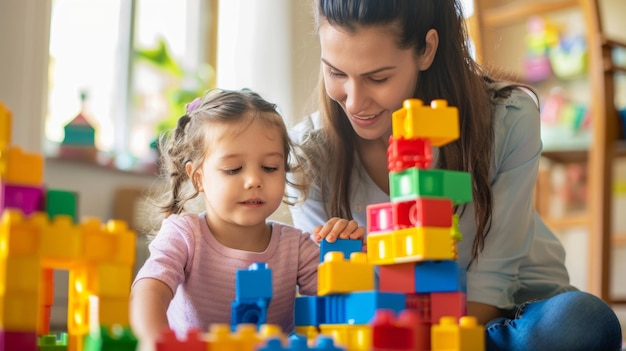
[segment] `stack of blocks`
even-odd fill
[[[368,205],[367,210],[368,224],[367,253],[360,252],[360,246],[339,239],[335,244],[322,243],[321,254],[324,259],[318,270],[318,296],[303,296],[296,299],[296,332],[312,338],[318,334],[331,335],[350,351],[402,350],[465,351],[484,350],[484,328],[478,324],[474,317],[466,316],[464,287],[459,284],[459,268],[456,261],[456,243],[461,237],[454,208],[472,200],[470,175],[466,172],[432,169],[432,146],[440,147],[459,138],[458,110],[443,100],[434,100],[430,106],[424,106],[421,100],[409,99],[392,115],[393,130],[388,149],[388,164],[391,202]],[[378,283],[375,288],[375,268],[377,268]]]
[[[23,152],[20,148],[11,145],[11,112],[0,102],[0,209],[2,213],[0,227],[0,351],[44,351],[59,350],[82,351],[136,350],[136,341],[128,326],[128,297],[135,254],[135,233],[129,230],[125,222],[112,220],[105,224],[94,218],[85,218],[78,224],[76,220],[76,194],[68,191],[47,189],[43,182],[43,155]],[[54,293],[53,274],[55,269],[69,270],[67,334],[62,334],[59,339],[49,332],[50,309],[53,303]]]

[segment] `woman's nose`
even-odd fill
[[[354,114],[358,114],[362,111],[365,111],[367,96],[365,89],[355,82],[351,82],[346,84],[346,90],[345,88],[346,97],[345,102],[346,108],[350,113]]]

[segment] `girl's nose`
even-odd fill
[[[246,177],[246,181],[245,185],[246,189],[259,188],[261,187],[262,183],[261,178],[257,172],[249,172]]]

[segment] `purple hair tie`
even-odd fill
[[[188,114],[195,110],[196,109],[202,104],[202,99],[199,97],[197,97],[191,102],[187,104],[186,105],[186,113]]]

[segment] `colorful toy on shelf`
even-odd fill
[[[80,96],[80,111],[71,121],[64,126],[64,138],[59,148],[59,156],[67,158],[83,159],[95,161],[97,154],[97,150],[95,146],[95,129],[89,121],[88,96],[86,91],[81,91]]]
[[[443,146],[459,137],[458,111],[441,100],[434,100],[428,108],[418,99],[405,100],[403,108],[393,113],[393,134],[389,140],[388,159],[391,201],[367,206],[368,231],[367,253],[351,252],[349,257],[341,248],[333,253],[332,246],[322,250],[324,259],[318,270],[318,296],[301,296],[296,299],[296,333],[312,339],[324,335],[333,337],[337,344],[351,351],[403,350],[407,351],[484,350],[484,340],[475,335],[484,333],[484,329],[466,316],[465,287],[461,286],[459,276],[461,271],[456,261],[456,242],[462,239],[458,226],[458,215],[454,214],[454,206],[472,201],[471,178],[467,172],[431,169],[432,157],[430,146]],[[374,286],[374,266],[378,267],[378,285]],[[453,327],[458,319],[463,327]],[[342,248],[342,240],[337,240],[337,247]],[[443,338],[451,338],[451,343]]]

